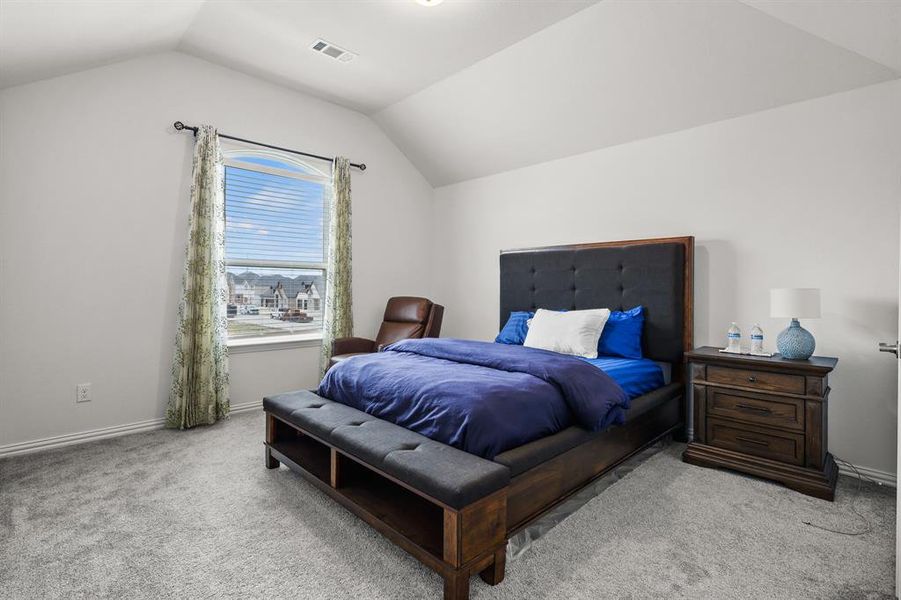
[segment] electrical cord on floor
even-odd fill
[[[844,531],[833,529],[807,521],[803,521],[803,524],[825,531],[837,534],[849,536],[858,536],[867,534],[872,531],[872,526],[869,520],[861,513],[856,509],[855,505],[860,496],[862,485],[864,479],[878,485],[882,484],[862,475],[854,465],[841,459],[834,457],[837,462],[844,465],[854,471],[857,477],[858,485],[855,494],[850,503],[849,508],[864,524],[864,529],[860,531]]]

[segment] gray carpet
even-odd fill
[[[268,472],[262,465],[263,418],[258,413],[238,415],[219,425],[188,432],[157,431],[0,461],[0,598],[186,598],[399,599],[441,598],[441,580],[286,468]],[[804,520],[843,530],[862,526],[849,510],[857,483],[842,479],[836,504],[808,498],[773,484],[681,463],[678,458],[681,447],[675,444],[651,457],[535,542],[508,569],[506,581],[494,588],[472,579],[473,599],[580,598],[891,598],[893,574],[894,493],[867,484],[855,506],[872,521],[872,533],[850,538],[803,525]]]

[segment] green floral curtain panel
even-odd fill
[[[323,376],[329,364],[334,338],[353,336],[351,243],[352,241],[351,224],[352,220],[350,164],[348,158],[336,157],[333,164],[333,189],[329,223],[328,258],[325,309],[320,372]]]
[[[224,243],[225,239],[224,197],[221,154],[217,131],[207,125],[199,127],[194,149],[188,243],[182,281],[182,294],[179,306],[175,351],[172,368],[172,381],[166,418],[167,427],[183,429],[202,424],[212,424],[229,413],[226,300],[227,292]]]

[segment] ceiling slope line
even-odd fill
[[[611,145],[598,147],[576,152],[542,161],[526,164],[508,169],[471,178],[444,184],[430,185],[435,191],[480,180],[486,179],[561,161],[570,160],[609,150],[611,151],[635,144],[636,145],[655,140],[689,133],[703,128],[721,126],[732,121],[764,115],[770,112],[788,109],[796,105],[811,102],[823,101],[836,96],[861,92],[869,88],[894,83],[901,79],[900,77],[869,84],[846,90],[838,91],[824,95],[770,107],[753,112],[724,118],[714,121],[702,123],[692,126],[634,139]]]
[[[830,38],[810,28],[801,25],[763,8],[763,3],[758,0],[737,0],[748,7],[798,30],[803,33],[813,36],[836,47],[852,53],[864,59],[889,69],[901,79],[901,67],[886,63],[883,59],[864,53],[848,44]],[[899,55],[895,58],[901,66],[901,1],[894,0],[883,3],[887,6],[895,6],[898,13],[895,24],[896,36],[895,41],[899,48]],[[859,2],[859,6],[866,6],[865,2]]]

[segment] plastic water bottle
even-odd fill
[[[727,333],[728,342],[726,350],[729,352],[737,353],[741,353],[741,331],[735,322],[732,323]]]
[[[755,324],[751,330],[750,335],[750,354],[764,354],[763,344],[764,338],[764,333],[759,324]]]

